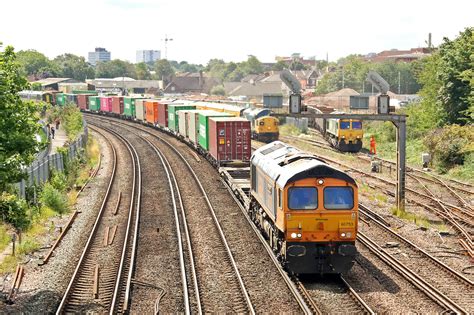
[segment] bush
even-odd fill
[[[428,149],[431,155],[433,160],[437,161],[440,171],[444,172],[457,165],[463,165],[469,155],[474,152],[474,131],[472,126],[467,126],[451,125],[440,129],[433,130],[425,137],[424,142]]]
[[[76,139],[83,129],[83,119],[82,114],[79,109],[79,108],[74,105],[68,105],[62,108],[60,114],[62,125],[60,125],[64,128],[69,139],[72,141]]]
[[[25,200],[19,198],[15,195],[6,192],[2,192],[0,196],[0,214],[3,219],[3,221],[13,225],[16,229],[23,230],[29,227],[31,222],[28,213],[28,206]]]
[[[50,183],[46,183],[43,188],[40,198],[41,203],[45,206],[50,208],[56,212],[62,214],[69,210],[69,206],[66,197],[51,184]]]
[[[50,181],[51,185],[56,189],[61,192],[65,192],[67,188],[67,179],[64,173],[55,171],[52,175]]]
[[[224,86],[220,85],[216,85],[218,86],[214,86],[211,90],[211,92],[210,90],[211,95],[219,95],[223,96],[225,95],[225,91]]]

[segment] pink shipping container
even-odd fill
[[[213,158],[219,162],[242,161],[246,162],[250,161],[251,155],[251,129],[250,122],[244,118],[232,117],[209,117],[209,152]]]
[[[88,97],[88,95],[84,94],[80,94],[78,95],[77,96],[77,102],[80,109],[85,110],[89,108]]]
[[[111,112],[112,110],[112,97],[100,97],[100,111],[105,112]]]
[[[116,96],[112,97],[112,112],[119,115],[122,115],[124,110],[124,101],[122,96]]]

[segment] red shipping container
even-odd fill
[[[168,127],[168,104],[169,104],[172,102],[168,102],[158,101],[158,124],[162,127]]]
[[[147,100],[144,102],[146,114],[145,119],[145,120],[150,123],[155,124],[158,122],[158,116],[159,118],[158,111],[158,101],[154,100]]]
[[[77,100],[79,108],[83,110],[89,109],[88,99],[88,95],[86,94],[78,94],[77,96]]]
[[[111,112],[112,108],[112,97],[101,97],[100,100],[100,111],[105,112]]]
[[[121,96],[115,96],[113,97],[112,98],[112,112],[119,115],[122,115],[124,110],[124,106],[123,97]]]
[[[234,117],[209,117],[209,154],[219,162],[230,161],[250,161],[251,155],[251,129],[250,122],[244,118]]]

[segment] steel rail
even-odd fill
[[[439,305],[448,310],[458,314],[467,314],[469,313],[430,284],[428,283],[421,277],[398,261],[377,244],[360,231],[359,230],[357,240],[366,247],[388,265],[397,272],[418,288]]]
[[[227,253],[240,287],[246,303],[250,313],[254,315],[255,311],[253,306],[249,295],[241,276],[227,240],[220,224],[218,220],[213,207],[210,201],[206,192],[201,183],[194,170],[186,159],[173,145],[163,138],[145,129],[134,126],[127,124],[129,127],[143,131],[164,143],[175,152],[186,165],[186,166],[192,175],[202,193],[212,217]],[[109,120],[110,123],[117,125],[117,124]]]
[[[114,182],[117,165],[117,156],[115,148],[112,144],[110,140],[101,132],[94,128],[90,126],[88,127],[92,129],[103,136],[112,149],[113,157],[113,161],[112,172],[106,192],[98,214],[95,222],[93,226],[91,234],[90,234],[76,267],[58,308],[55,314],[61,314],[65,307],[73,286],[77,279],[78,275],[80,269],[83,264],[85,257],[89,250],[91,245],[99,226],[99,221],[101,220],[106,204],[108,200],[113,182]]]

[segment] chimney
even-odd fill
[[[204,83],[203,77],[203,73],[201,69],[199,72],[199,87],[202,91]]]

